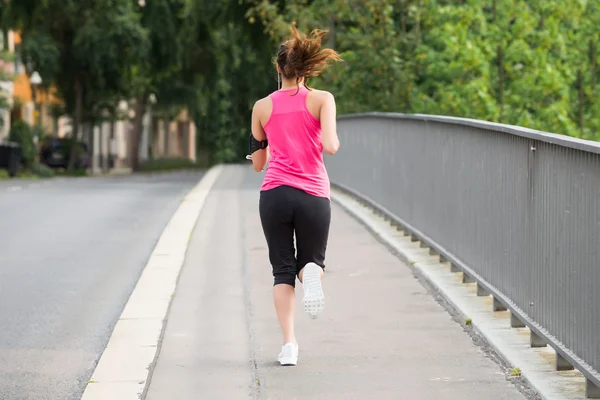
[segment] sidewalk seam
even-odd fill
[[[252,395],[255,400],[261,400],[266,398],[266,393],[258,366],[257,357],[259,346],[255,330],[253,326],[253,316],[252,293],[250,267],[247,252],[247,236],[244,228],[246,225],[246,213],[242,205],[244,204],[241,198],[243,192],[238,192],[238,205],[240,209],[241,228],[241,240],[243,244],[242,261],[243,272],[242,272],[244,299],[246,310],[246,323],[248,331],[249,339],[250,366],[252,371]]]
[[[208,170],[197,185],[184,197],[159,238],[115,326],[107,344],[81,397],[82,400],[104,400],[113,398],[139,400],[145,397],[156,362],[159,354],[169,312],[186,255],[191,235],[211,190],[221,173],[223,167],[219,165]]]

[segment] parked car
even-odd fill
[[[72,142],[70,138],[50,138],[43,141],[40,148],[40,163],[44,164],[51,168],[67,168],[68,166],[71,143]],[[87,145],[82,142],[78,142],[77,144],[75,169],[89,169],[90,157]]]

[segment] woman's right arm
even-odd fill
[[[265,98],[256,102],[253,108],[251,124],[251,133],[258,142],[266,140],[267,137],[261,122],[261,116],[264,112]],[[256,150],[251,156],[253,167],[256,172],[260,172],[263,171],[269,159],[269,151],[268,147],[264,149]]]
[[[323,104],[321,108],[320,115],[322,138],[321,138],[324,150],[327,154],[332,155],[338,151],[340,144],[336,128],[336,106],[334,96],[328,92],[323,92],[324,94]]]

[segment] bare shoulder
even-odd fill
[[[311,92],[314,99],[321,103],[323,103],[328,102],[334,100],[334,98],[333,94],[327,91],[312,89]]]
[[[312,89],[309,94],[307,98],[307,106],[312,115],[320,120],[321,112],[324,108],[334,105],[335,103],[333,95],[328,91]]]
[[[264,125],[269,118],[273,107],[271,97],[267,96],[255,102],[253,109],[253,112],[259,119]]]
[[[271,108],[272,106],[272,102],[269,96],[267,96],[256,101],[254,105],[253,110],[259,112],[265,111]]]

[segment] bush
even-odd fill
[[[21,146],[21,162],[22,166],[28,169],[34,166],[36,155],[36,147],[33,140],[33,133],[31,127],[23,121],[17,121],[12,127],[9,133],[8,140],[17,143]]]
[[[140,172],[167,171],[171,170],[192,169],[196,169],[201,168],[199,165],[188,159],[184,158],[163,158],[159,159],[155,159],[146,161],[140,164],[139,169]]]
[[[0,169],[0,180],[9,179],[10,177],[8,171],[3,169]]]
[[[85,169],[76,169],[71,171],[67,170],[60,170],[55,172],[56,175],[70,177],[84,177],[88,176],[88,171]]]
[[[54,172],[52,169],[45,165],[36,163],[32,168],[31,171],[34,174],[40,177],[47,178],[53,177],[54,176]]]
[[[44,141],[52,138],[52,135],[41,127],[37,125],[36,125],[31,128],[31,132],[33,137],[37,137],[40,143]]]

